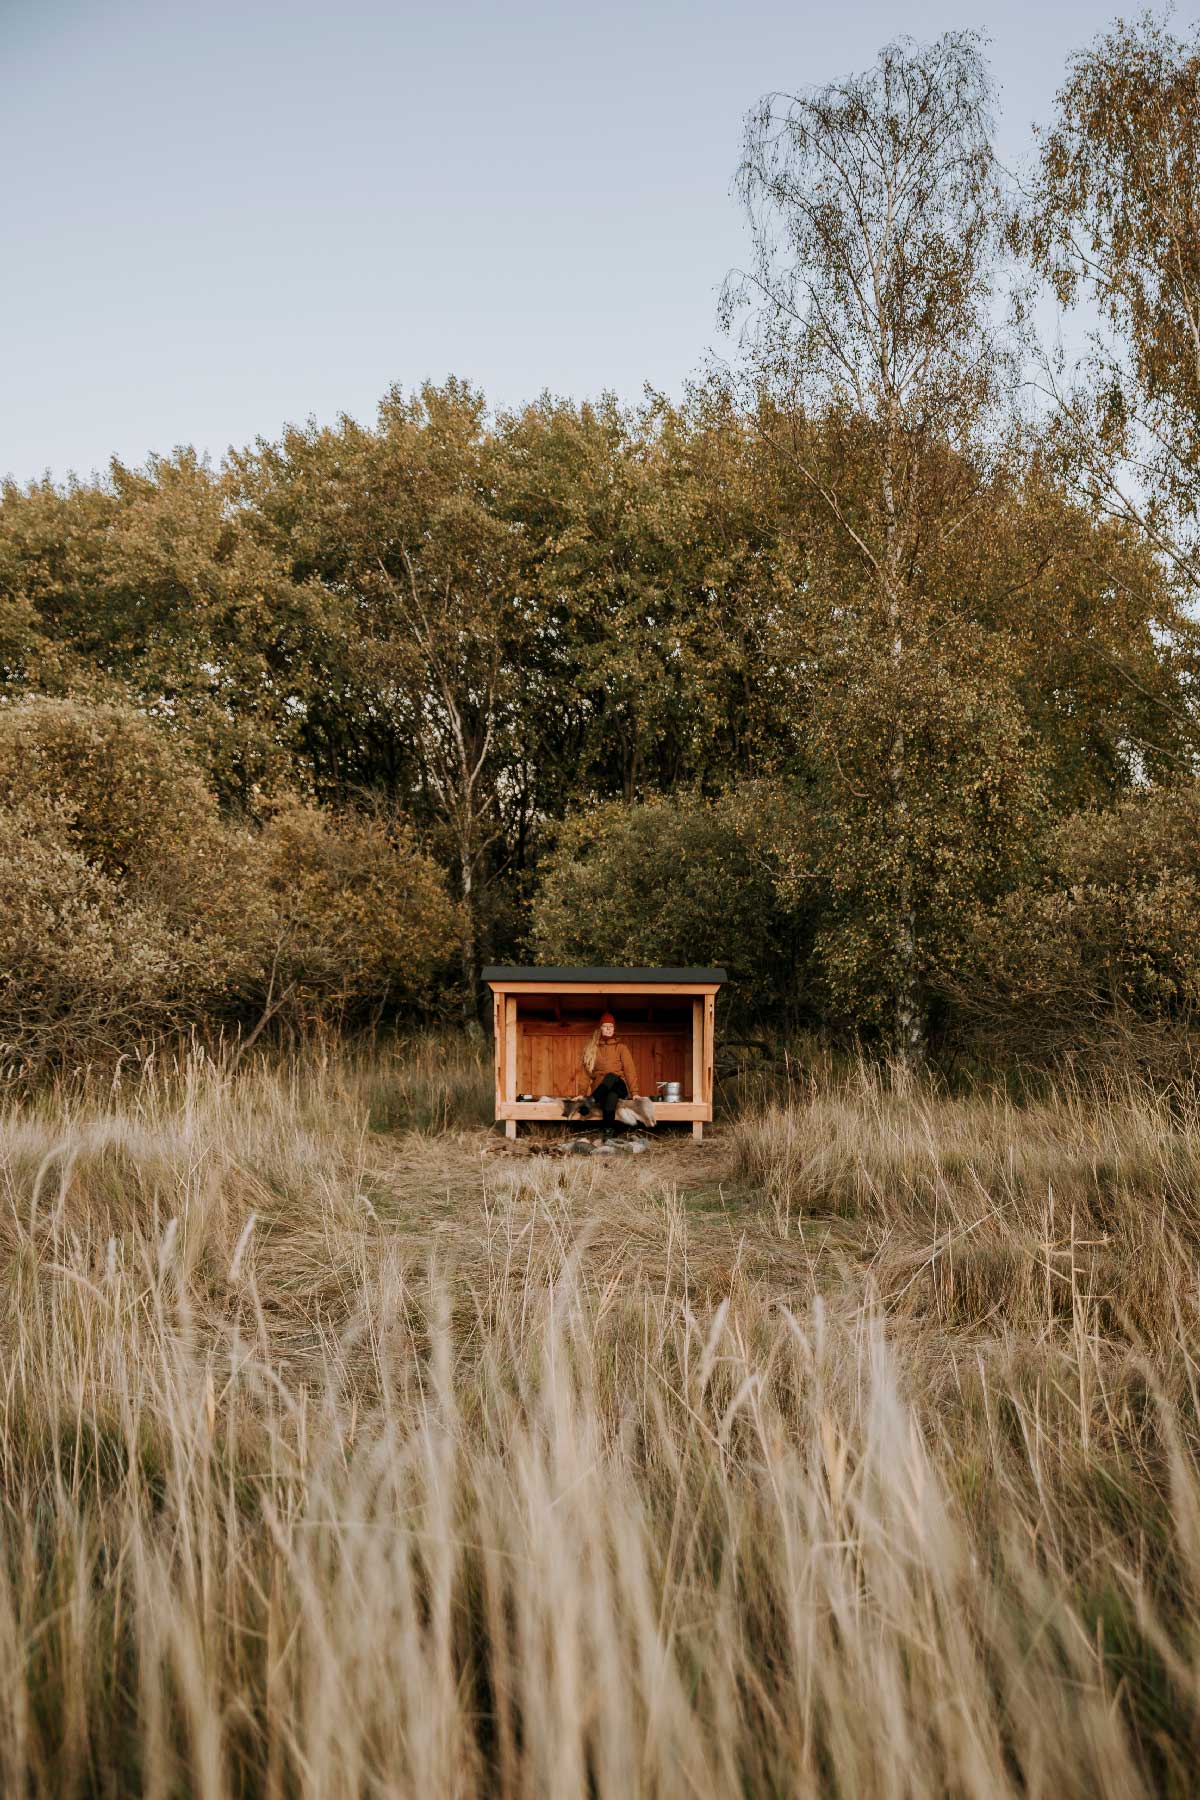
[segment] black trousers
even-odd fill
[[[614,1125],[616,1109],[620,1101],[628,1097],[629,1091],[623,1078],[616,1074],[604,1075],[590,1096],[592,1101],[600,1106],[603,1113],[605,1131],[611,1131]]]

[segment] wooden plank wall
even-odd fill
[[[573,1092],[575,1073],[594,1026],[594,1021],[517,1019],[517,1092],[535,1095],[567,1096]],[[630,1048],[638,1074],[638,1092],[654,1096],[658,1081],[677,1080],[682,1083],[684,1098],[693,1098],[693,1063],[691,1033],[688,1023],[672,1026],[621,1022],[620,1037]]]

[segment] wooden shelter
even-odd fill
[[[610,1009],[618,1020],[618,1033],[630,1048],[638,1073],[638,1092],[652,1097],[658,1119],[691,1121],[695,1138],[702,1137],[704,1122],[712,1121],[715,997],[726,976],[721,968],[632,968],[488,966],[481,974],[494,996],[495,1052],[495,1117],[505,1122],[506,1136],[515,1137],[519,1120],[551,1120],[563,1117],[562,1100],[575,1092],[575,1074],[600,1012]],[[678,1080],[685,1098],[672,1102],[658,1098],[658,1083]]]

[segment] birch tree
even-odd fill
[[[1040,156],[1032,193],[1016,222],[1015,239],[1066,311],[1082,304],[1095,322],[1078,357],[1040,347],[1038,362],[1051,407],[1048,436],[1062,471],[1091,514],[1136,529],[1170,579],[1168,605],[1155,620],[1164,658],[1173,662],[1191,703],[1163,709],[1154,749],[1182,736],[1191,743],[1176,767],[1194,773],[1198,763],[1200,648],[1194,605],[1200,586],[1200,26],[1180,38],[1148,13],[1133,23],[1120,22],[1071,61],[1051,128],[1040,134]]]
[[[1047,360],[1061,448],[1092,510],[1137,524],[1194,591],[1200,582],[1200,26],[1185,41],[1147,14],[1134,24],[1120,23],[1071,61],[1051,128],[1040,133],[1040,156],[1033,193],[1020,222],[1019,241],[1064,308],[1084,302],[1098,321],[1073,368],[1060,355]]]
[[[889,872],[864,882],[888,909],[895,1048],[903,1065],[919,1064],[927,1047],[920,916],[915,886],[912,814],[914,788],[927,782],[914,757],[904,703],[915,639],[928,651],[930,599],[923,577],[931,537],[955,532],[970,509],[969,491],[947,501],[941,476],[945,449],[976,446],[997,394],[1005,361],[992,326],[993,281],[1000,244],[1001,197],[990,143],[990,81],[975,33],[948,33],[927,49],[906,40],[887,46],[867,72],[803,94],[772,93],[749,115],[736,187],[748,215],[753,253],[748,267],[730,275],[722,301],[727,324],[741,317],[749,377],[759,392],[754,416],[853,552],[866,603],[853,606],[861,665],[878,669],[883,691],[871,695],[889,845]],[[816,456],[810,421],[821,417],[845,419],[870,450],[870,479],[864,484],[858,458],[852,483],[841,480],[837,459]]]

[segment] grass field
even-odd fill
[[[344,1052],[223,1075],[201,1057],[113,1092],[12,1103],[0,1123],[0,1793],[11,1795],[601,1796],[1121,1796],[1195,1793],[1200,1769],[1200,1395],[1197,1384],[1200,1116],[1194,1101],[1137,1090],[1064,1090],[1021,1106],[990,1090],[951,1099],[865,1069],[796,1071],[785,1090],[743,1087],[704,1145],[676,1135],[637,1157],[550,1159],[488,1132],[489,1075],[467,1047],[426,1043],[371,1057]]]

